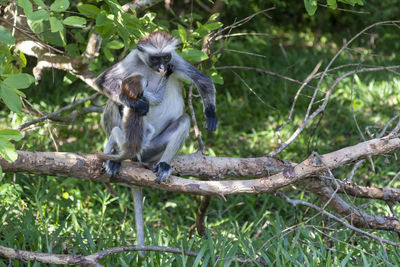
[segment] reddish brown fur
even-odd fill
[[[170,34],[165,32],[157,31],[156,31],[152,33],[143,37],[139,40],[138,45],[143,44],[151,43],[157,46],[162,46],[162,44],[157,43],[162,40],[165,45],[165,43],[176,42],[176,39]]]
[[[141,145],[143,141],[144,135],[144,129],[145,125],[144,121],[143,116],[139,115],[133,108],[124,108],[122,118],[122,129],[125,136],[125,142],[119,154],[115,155],[100,153],[98,155],[101,159],[106,160],[120,161],[126,159],[131,159],[135,157],[141,150]],[[135,76],[131,76],[123,80],[121,86],[121,91],[123,95],[129,98],[134,100],[138,100],[139,96],[143,91],[141,80],[143,78],[139,75]]]
[[[144,124],[143,117],[136,113],[135,110],[130,108],[127,112],[124,109],[123,119],[123,123],[122,127],[125,134],[125,142],[123,150],[129,153],[133,157],[140,152],[143,139],[144,131]],[[142,77],[138,75],[136,76],[132,76],[124,79],[121,85],[122,93],[127,97],[137,100],[139,95],[143,93],[142,83],[141,81]]]
[[[141,78],[143,78],[139,75],[135,75],[137,76],[131,76],[123,80],[121,86],[121,90],[122,94],[131,99],[136,100],[137,100],[140,94],[143,93],[143,90],[141,82]]]

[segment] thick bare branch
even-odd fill
[[[87,256],[79,255],[69,255],[61,254],[45,253],[26,251],[0,246],[0,257],[13,260],[20,260],[26,262],[38,262],[50,264],[78,265],[83,266],[94,266],[99,267],[104,266],[97,263],[103,258],[110,255],[121,252],[138,251],[154,251],[166,253],[170,253],[190,256],[194,257],[198,256],[198,253],[193,251],[183,250],[178,248],[163,246],[125,246],[110,248]],[[236,261],[243,263],[250,263],[254,261],[251,259],[235,258]]]
[[[400,220],[394,217],[378,215],[372,215],[350,205],[345,201],[338,195],[334,193],[334,190],[330,186],[326,184],[326,181],[315,179],[311,179],[304,182],[308,185],[308,189],[318,196],[324,201],[330,200],[329,206],[338,213],[342,216],[346,218],[350,223],[356,227],[365,228],[376,229],[390,231],[395,231],[400,233]]]
[[[144,168],[138,168],[138,163],[123,162],[120,174],[116,177],[114,182],[131,185],[148,186],[178,192],[201,195],[213,195],[220,196],[245,193],[255,194],[260,193],[269,193],[288,185],[325,170],[326,168],[333,169],[366,157],[388,153],[398,150],[400,145],[400,138],[388,137],[375,139],[320,156],[325,165],[316,165],[308,159],[293,167],[287,167],[284,171],[269,177],[263,177],[258,179],[242,180],[210,181],[200,181],[180,178],[172,175],[167,183],[159,184],[155,183],[155,177],[152,171]],[[95,155],[87,154],[18,151],[18,158],[13,164],[1,159],[0,164],[4,172],[24,172],[58,176],[70,176],[104,182],[110,182],[108,176],[103,171],[101,162]],[[178,157],[173,163],[174,173],[178,175],[189,175],[198,173],[203,176],[214,177],[235,176],[239,173],[244,176],[251,176],[237,168],[246,167],[246,162],[255,165],[261,163],[262,168],[269,163],[260,158],[252,160],[247,159],[216,158],[212,159],[198,154]]]
[[[395,201],[400,202],[400,189],[383,187],[385,188],[367,187],[358,185],[354,183],[349,183],[343,182],[336,180],[340,187],[339,192],[348,194],[356,197],[376,199],[388,201]]]

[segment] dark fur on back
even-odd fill
[[[122,127],[125,134],[126,141],[124,150],[133,156],[140,152],[144,136],[144,126],[145,128],[143,117],[138,114],[134,109],[130,108],[128,110],[124,110]],[[142,77],[138,75],[126,78],[122,81],[121,88],[122,94],[129,98],[136,100],[140,98],[143,93],[142,82],[141,84]]]

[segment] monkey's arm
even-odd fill
[[[186,61],[175,52],[174,55],[175,62],[172,63],[175,65],[175,72],[184,79],[191,81],[195,84],[202,98],[204,107],[204,112],[206,119],[206,124],[205,128],[211,131],[215,131],[218,126],[218,118],[216,114],[215,95],[215,87],[213,82],[211,78],[207,76],[195,67]]]
[[[121,86],[122,80],[128,76],[132,75],[132,67],[129,62],[131,53],[130,55],[122,61],[112,66],[106,70],[97,77],[95,82],[98,87],[102,90],[107,97],[118,104],[127,106],[131,108],[135,108],[139,113],[143,113],[142,115],[146,114],[148,110],[148,102],[144,99],[135,100],[125,97],[121,93]]]
[[[159,83],[158,83],[156,88],[146,88],[144,91],[144,98],[147,99],[150,105],[157,105],[161,103],[164,97],[166,91],[168,80],[170,75],[174,72],[175,68],[173,65],[169,64],[168,65],[165,75],[163,75],[160,79]]]

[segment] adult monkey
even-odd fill
[[[211,131],[216,131],[218,124],[215,102],[215,86],[210,78],[186,61],[175,52],[178,40],[169,34],[157,31],[140,39],[135,49],[129,53],[126,58],[106,70],[96,79],[96,83],[109,98],[103,114],[103,121],[107,129],[112,129],[116,126],[121,126],[121,111],[123,106],[133,108],[138,112],[147,116],[147,120],[154,128],[153,137],[141,154],[142,162],[154,162],[153,171],[157,174],[156,182],[161,183],[167,180],[171,172],[170,164],[181,148],[188,133],[190,125],[190,119],[184,112],[184,103],[180,79],[192,81],[198,89],[202,98],[206,120],[205,128]],[[121,84],[123,79],[134,74],[140,74],[147,83],[143,95],[143,99],[137,100],[121,97]],[[144,245],[143,236],[143,230],[142,201],[140,190],[136,190],[134,199],[139,245]],[[118,173],[121,163],[108,160],[105,164],[105,169],[112,177]],[[166,83],[162,83],[164,74],[169,71],[173,71]],[[118,154],[118,150],[111,153]]]

